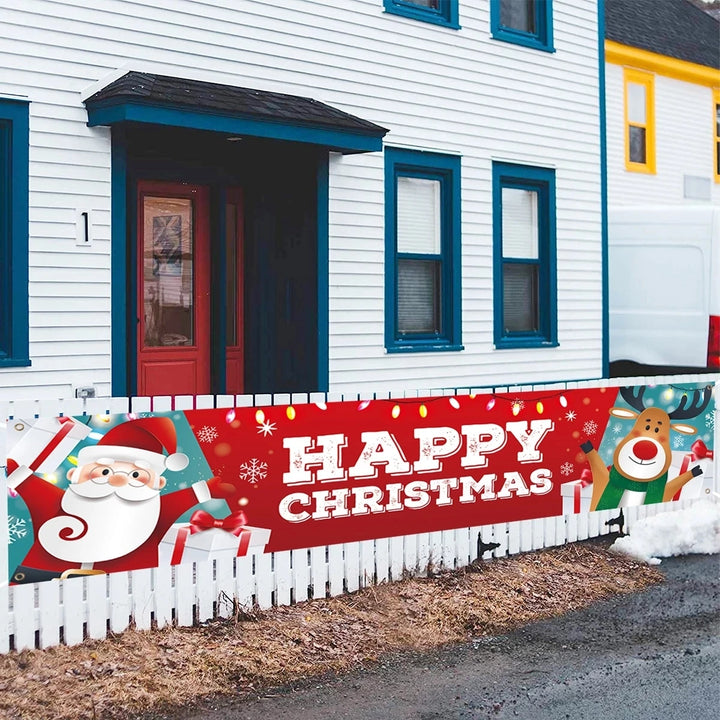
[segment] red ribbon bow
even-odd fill
[[[573,513],[580,513],[581,507],[581,490],[586,487],[592,484],[592,473],[588,468],[584,468],[581,473],[580,480],[573,485]]]
[[[705,444],[702,440],[696,440],[691,446],[692,457],[693,461],[705,459],[714,459],[714,451],[709,450]]]
[[[192,534],[210,529],[215,528],[230,532],[236,536],[239,536],[243,528],[247,523],[246,515],[241,511],[234,512],[223,519],[216,518],[203,510],[197,510],[192,515],[190,519],[190,534]]]

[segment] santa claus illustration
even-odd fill
[[[26,476],[15,488],[29,508],[34,531],[34,544],[14,573],[11,582],[17,584],[81,575],[121,571],[158,566],[158,543],[174,521],[194,505],[216,498],[231,500],[236,491],[232,485],[224,484],[217,478],[196,482],[191,487],[164,494],[159,493],[166,484],[165,473],[182,471],[189,463],[187,456],[178,452],[175,426],[168,417],[148,417],[125,422],[112,428],[93,446],[85,446],[79,451],[77,467],[68,471],[69,487],[63,490],[27,470]],[[8,472],[22,473],[22,469],[9,458]]]

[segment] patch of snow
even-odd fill
[[[661,563],[660,558],[689,554],[713,554],[720,553],[720,503],[702,499],[686,509],[663,513],[640,520],[633,524],[628,535],[618,538],[610,548],[611,551],[625,554],[638,560],[652,565]]]

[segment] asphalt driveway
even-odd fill
[[[178,720],[374,720],[467,720],[521,718],[532,720],[672,720],[680,718],[716,720],[720,703],[720,556],[685,556],[664,560],[660,567],[668,581],[638,594],[618,597],[557,619],[541,622],[508,635],[484,638],[429,655],[409,655],[392,659],[372,670],[275,690],[255,699],[226,700],[174,716]]]

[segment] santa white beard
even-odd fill
[[[45,522],[38,530],[38,540],[45,550],[55,557],[78,565],[101,562],[121,557],[135,550],[147,540],[155,529],[160,513],[160,500],[159,491],[143,485],[114,487],[106,483],[92,480],[68,486],[60,505],[67,515],[57,516]]]

